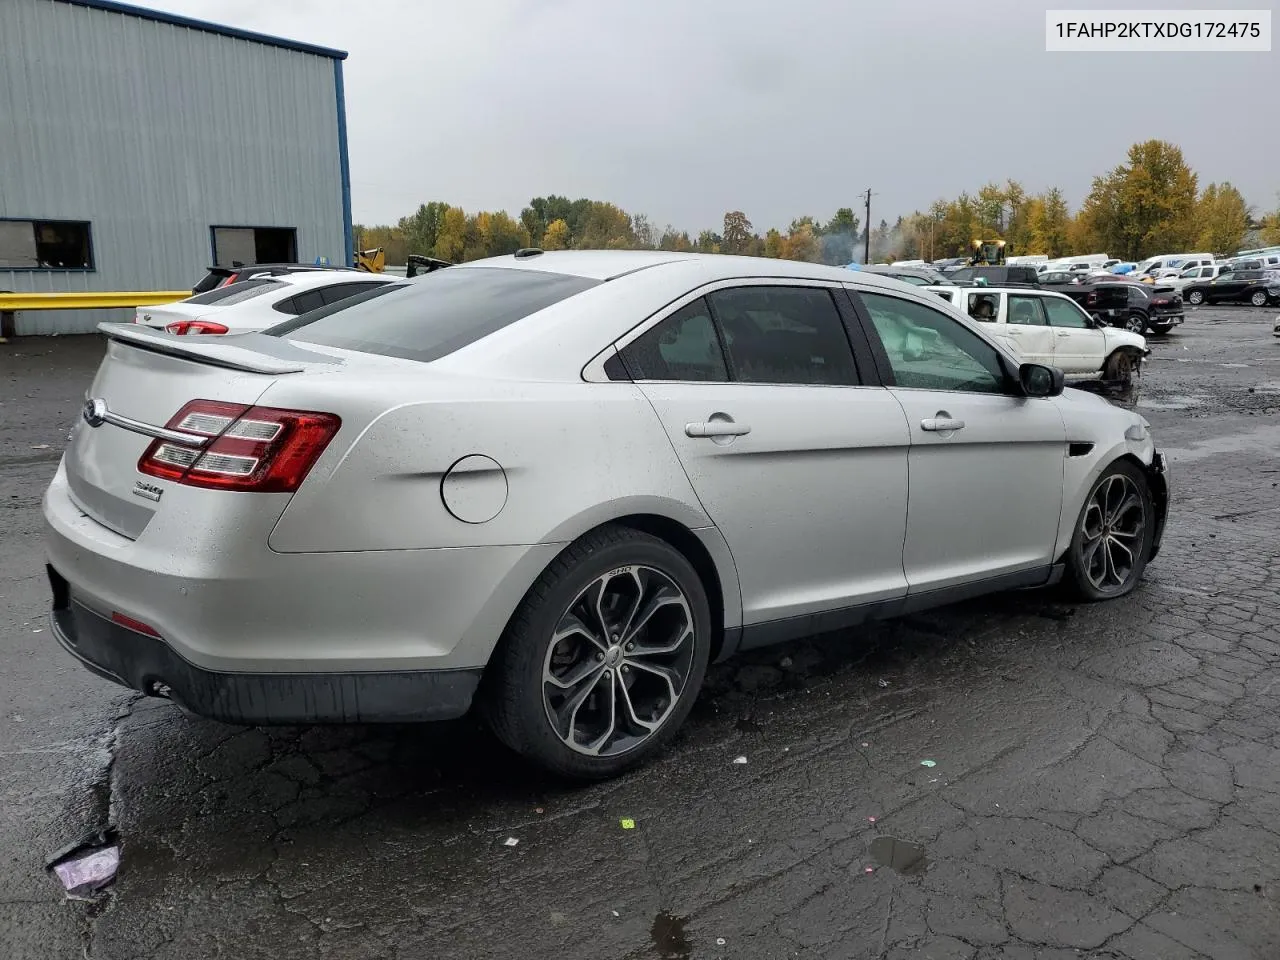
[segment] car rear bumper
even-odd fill
[[[53,593],[52,630],[59,643],[92,673],[138,692],[171,699],[187,712],[224,722],[249,725],[276,724],[397,722],[451,719],[466,714],[482,675],[480,668],[468,669],[346,673],[239,673],[204,669],[184,659],[163,640],[115,622],[72,600],[68,582],[50,565],[48,572]]]
[[[162,638],[162,650],[200,675],[217,678],[257,675],[287,678],[315,674],[318,689],[333,689],[335,678],[360,675],[415,676],[434,671],[483,669],[506,624],[528,588],[563,547],[557,543],[454,548],[290,554],[274,553],[266,544],[268,530],[236,528],[190,536],[177,544],[154,522],[135,541],[119,535],[82,513],[71,498],[64,469],[60,467],[43,500],[46,561],[67,585],[69,614],[61,616],[68,637],[70,620],[94,624],[83,628],[96,638],[104,629],[88,615],[111,625],[115,616],[143,625]],[[129,650],[147,658],[157,657],[155,644],[127,636]],[[117,679],[136,687],[138,671],[110,661]],[[423,699],[418,716],[435,716],[436,708]],[[261,690],[281,689],[276,680],[261,680]],[[192,709],[199,711],[201,699],[192,695]],[[423,691],[436,681],[421,680]],[[371,681],[358,679],[353,690]]]

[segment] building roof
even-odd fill
[[[345,51],[309,44],[244,30],[220,24],[138,6],[113,0],[57,0],[64,3],[127,15],[149,20],[263,44],[344,61],[348,55]]]

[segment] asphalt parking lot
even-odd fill
[[[716,669],[683,736],[655,765],[606,785],[568,789],[515,761],[469,721],[431,727],[241,729],[185,718],[166,702],[136,698],[78,668],[49,635],[38,504],[103,347],[96,337],[22,339],[0,346],[0,704],[0,955],[9,958],[484,958],[999,958],[1003,960],[1275,958],[1280,952],[1280,339],[1270,335],[1276,309],[1200,308],[1174,336],[1153,340],[1154,357],[1127,401],[1144,413],[1170,460],[1174,499],[1164,550],[1132,597],[1082,608],[1030,591],[979,601],[857,631],[760,651]],[[46,854],[109,820],[123,839],[122,869],[109,894],[92,903],[69,901],[43,867]]]

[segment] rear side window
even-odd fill
[[[718,336],[705,300],[700,298],[680,309],[640,336],[622,351],[623,361],[632,380],[723,382],[728,379],[727,368]]]
[[[489,267],[456,267],[432,272],[404,283],[385,283],[378,289],[269,328],[269,335],[285,336],[298,341],[426,362],[434,361],[543,309],[600,284],[598,280],[549,272]]]
[[[359,281],[332,285],[322,288],[319,292],[324,304],[334,304],[369,291],[383,285],[380,281]]]
[[[228,306],[254,298],[286,285],[270,278],[258,278],[233,283],[189,298],[184,302],[193,304]]]
[[[857,385],[859,381],[852,350],[839,312],[828,289],[815,287],[751,286],[716,291],[707,295],[721,332],[733,380],[744,382],[813,385]]]
[[[274,305],[273,309],[279,312],[295,316],[321,307],[325,304],[320,290],[305,290]]]

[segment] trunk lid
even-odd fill
[[[154,436],[144,431],[162,428],[190,400],[201,399],[251,405],[280,377],[322,365],[341,364],[337,358],[302,350],[285,340],[253,334],[231,337],[175,336],[152,328],[127,324],[102,324],[99,329],[109,337],[107,353],[86,396],[84,412],[77,420],[63,461],[72,498],[84,513],[118,533],[136,540],[163,502],[155,493],[169,485],[166,481],[141,474],[136,466]]]

